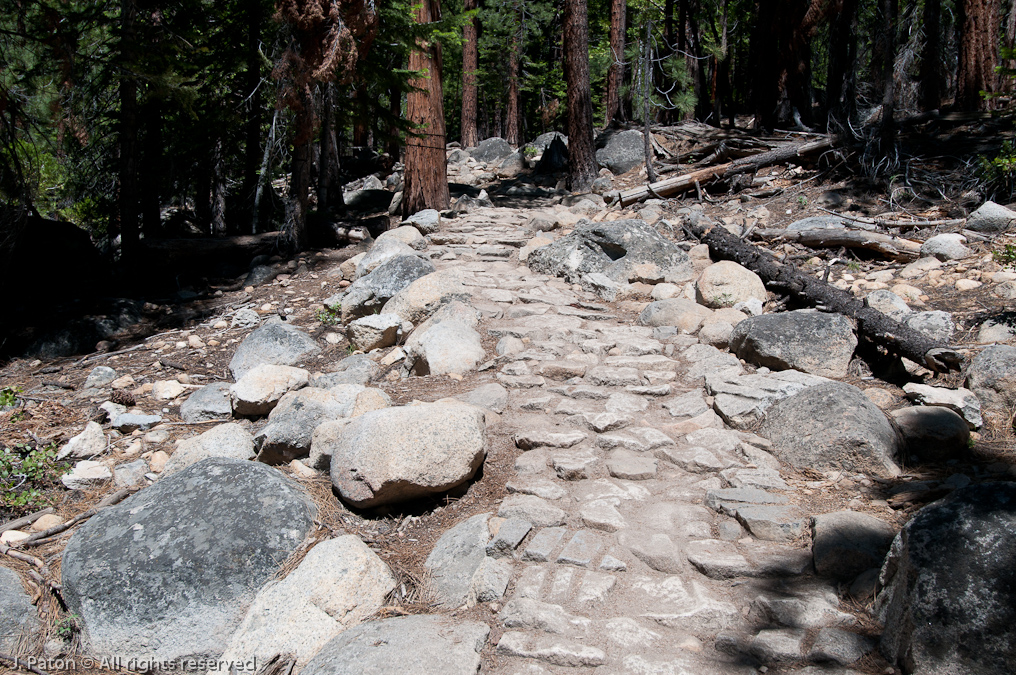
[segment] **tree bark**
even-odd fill
[[[514,26],[512,35],[510,40],[508,62],[508,88],[506,141],[514,147],[518,147],[520,143],[519,124],[519,48],[519,36],[520,26]],[[518,19],[518,10],[514,8],[515,14],[513,21]]]
[[[407,140],[405,164],[403,211],[407,216],[424,209],[448,209],[450,199],[447,177],[445,146],[445,134],[441,80],[441,49],[439,44],[418,41],[416,48],[410,53],[409,70],[423,72],[425,76],[410,81],[414,89],[408,94],[407,117],[418,128]],[[440,19],[440,8],[438,0],[423,0],[416,13],[416,23],[426,24]]]
[[[921,59],[920,75],[921,79],[920,92],[922,107],[926,110],[938,109],[941,105],[944,86],[943,77],[941,10],[941,0],[925,0],[923,15],[923,26],[925,41]]]
[[[741,240],[722,227],[712,226],[703,220],[690,226],[691,231],[708,246],[712,257],[734,261],[756,273],[770,290],[787,294],[799,301],[844,315],[856,321],[858,333],[892,353],[907,358],[936,372],[959,370],[963,362],[963,357],[943,343],[932,339],[920,332],[912,329],[869,307],[846,291],[838,289],[816,278],[779,263],[769,254]]]
[[[163,122],[160,101],[152,96],[142,107],[142,115],[144,122],[144,146],[142,160],[144,166],[140,180],[143,184],[140,195],[140,203],[142,226],[146,235],[157,234],[161,227],[161,210],[160,187],[164,169],[162,159],[163,145]]]
[[[827,83],[827,98],[828,116],[827,129],[838,132],[853,117],[855,110],[857,43],[857,13],[859,0],[842,0],[838,12],[832,20],[830,25],[829,60]]]
[[[244,125],[244,143],[243,172],[240,193],[240,214],[253,224],[256,219],[254,215],[255,202],[258,180],[258,170],[261,157],[261,134],[262,112],[260,34],[261,26],[264,19],[263,5],[261,1],[247,2],[246,66],[245,79],[246,108],[247,113]]]
[[[567,98],[569,149],[569,181],[572,192],[585,192],[589,190],[596,175],[596,165],[594,153],[592,109],[589,74],[589,38],[587,8],[587,0],[564,0],[563,27],[564,65]]]
[[[997,47],[999,32],[999,0],[963,0],[956,5],[960,10],[957,18],[962,26],[958,52],[958,62],[956,108],[967,111],[988,110],[992,103],[981,96],[981,91],[994,92],[995,75],[994,70],[998,60]]]
[[[478,144],[477,121],[477,95],[476,72],[478,68],[477,20],[474,16],[463,25],[463,78],[461,127],[462,131],[461,145],[465,148],[474,147]],[[477,9],[477,0],[465,0],[464,9],[468,11]]]
[[[880,132],[882,145],[882,152],[886,154],[895,142],[895,72],[896,38],[898,11],[898,0],[879,0],[879,13],[882,24],[880,37],[882,62],[881,63],[883,88],[881,126]]]
[[[294,133],[289,196],[286,204],[285,229],[295,250],[303,250],[308,242],[306,220],[309,204],[309,192],[311,188],[311,167],[313,160],[313,146],[312,142],[315,118],[313,106],[313,98],[308,87],[301,95],[300,105],[296,112],[294,123]]]
[[[612,0],[609,38],[611,53],[611,62],[608,70],[605,109],[604,129],[608,127],[616,120],[621,121],[620,93],[624,78],[624,61],[626,18],[626,0]],[[667,0],[671,15],[673,10],[673,0]]]
[[[118,215],[120,227],[122,260],[130,261],[136,256],[140,240],[139,223],[140,210],[138,200],[138,159],[139,155],[137,81],[134,74],[128,71],[135,65],[137,43],[136,27],[137,9],[135,0],[121,0],[121,24],[120,57],[122,61],[118,94],[120,104],[118,138],[119,153],[118,174]]]

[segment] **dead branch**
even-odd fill
[[[38,675],[49,675],[48,673],[29,664],[17,657],[4,653],[0,653],[0,661],[4,661],[13,665],[14,667],[19,668]]]
[[[875,251],[897,261],[909,261],[919,257],[921,245],[917,242],[874,232],[826,228],[806,230],[771,229],[760,229],[755,231],[755,237],[770,240],[792,241],[813,248],[831,248],[836,247],[859,248]]]
[[[19,547],[24,547],[40,545],[47,542],[50,537],[61,533],[96,514],[99,510],[115,504],[127,497],[133,491],[126,487],[106,497],[95,506],[75,516],[66,522],[43,531],[36,533],[15,544]]]
[[[903,220],[885,217],[867,218],[839,213],[823,208],[819,207],[818,210],[844,219],[850,221],[889,228],[898,228],[902,229],[911,228],[917,228],[941,226],[960,226],[966,223],[965,219],[914,220]]]
[[[694,187],[695,183],[699,183],[719,177],[723,178],[737,174],[756,171],[761,168],[793,159],[816,154],[833,147],[835,139],[830,137],[821,140],[804,143],[789,143],[767,151],[720,165],[703,169],[676,177],[655,182],[648,186],[643,186],[621,192],[620,197],[621,207],[644,200],[650,196],[650,190],[665,197]]]
[[[948,346],[900,323],[872,308],[850,294],[791,267],[780,264],[773,256],[750,244],[742,241],[722,227],[712,225],[705,219],[689,226],[709,248],[713,258],[732,260],[758,274],[769,289],[789,295],[812,306],[839,313],[856,320],[858,333],[892,353],[916,362],[935,372],[943,372],[960,369],[964,359],[961,354]]]
[[[10,521],[0,526],[0,533],[10,530],[19,529],[33,523],[43,516],[54,512],[54,507],[48,507],[24,517]]]

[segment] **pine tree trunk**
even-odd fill
[[[144,168],[141,177],[140,203],[142,228],[146,235],[152,235],[158,232],[161,227],[161,212],[160,187],[164,169],[162,157],[164,143],[162,110],[159,99],[151,97],[142,108],[144,135],[144,146],[142,160]]]
[[[211,194],[210,204],[211,210],[211,223],[212,233],[219,238],[227,235],[226,214],[226,179],[224,169],[222,141],[220,137],[215,144],[213,152]]]
[[[401,153],[401,144],[399,138],[399,131],[394,124],[389,129],[389,139],[386,151],[394,163],[400,161]],[[389,99],[389,112],[394,120],[402,117],[402,93],[398,89],[393,87],[388,91]],[[475,132],[475,115],[474,117],[474,134]]]
[[[586,0],[564,0],[563,25],[564,62],[568,116],[569,156],[569,181],[572,192],[587,192],[596,176],[596,163],[594,153],[592,109],[589,74],[589,36]]]
[[[294,250],[303,250],[307,243],[307,234],[306,221],[309,204],[308,194],[311,187],[311,166],[313,159],[313,146],[312,142],[314,122],[313,96],[306,90],[301,97],[300,106],[296,113],[294,124],[294,135],[291,165],[291,180],[289,194],[286,205],[285,227]]]
[[[332,99],[332,85],[327,83],[321,86],[322,114],[320,137],[320,146],[318,166],[317,189],[317,208],[319,213],[325,212],[332,206],[331,201],[335,191],[341,196],[341,189],[333,190],[333,184],[337,183],[336,176],[338,167],[336,166],[333,130],[334,119]]]
[[[410,71],[422,71],[427,75],[410,83],[415,89],[408,94],[407,115],[410,122],[420,126],[415,135],[408,138],[406,147],[403,210],[407,216],[424,209],[447,209],[450,199],[447,177],[445,146],[445,134],[441,80],[441,49],[438,43],[427,44],[420,41],[410,55],[409,66]],[[424,24],[441,19],[438,0],[423,0],[416,13],[416,23]]]
[[[925,0],[923,15],[923,29],[925,40],[921,61],[920,74],[921,79],[920,92],[922,107],[926,110],[938,109],[941,105],[943,88],[942,34],[941,19],[941,0]]]
[[[611,52],[611,61],[607,76],[606,104],[604,124],[604,128],[609,127],[616,120],[620,121],[621,108],[620,103],[620,94],[624,78],[624,60],[626,21],[626,0],[611,0],[611,19],[609,36]],[[673,0],[668,0],[668,5],[672,12]]]
[[[121,256],[124,261],[134,261],[140,240],[139,224],[138,175],[139,162],[137,80],[128,70],[136,61],[136,30],[137,8],[134,0],[121,0],[121,29],[120,56],[124,64],[118,87],[120,107],[118,137],[119,154],[117,203],[121,238]]]
[[[262,112],[260,34],[263,15],[261,2],[249,2],[247,6],[247,18],[245,92],[247,99],[247,115],[244,125],[244,152],[242,181],[240,193],[240,201],[242,218],[254,221],[254,204],[258,181],[258,170],[261,157],[261,134]]]
[[[461,145],[465,148],[474,147],[478,144],[477,121],[477,96],[476,73],[478,68],[477,19],[473,17],[463,26],[463,76],[461,128],[462,132]],[[477,6],[477,0],[465,0],[464,7],[466,11],[475,10]]]
[[[880,48],[883,88],[881,128],[882,152],[887,153],[895,140],[895,84],[894,69],[896,49],[896,36],[898,12],[898,0],[879,0],[879,17],[881,21]]]
[[[994,69],[997,64],[997,45],[999,33],[999,0],[963,0],[956,3],[961,10],[957,19],[963,25],[959,44],[956,105],[958,109],[969,111],[989,109],[991,104],[981,96],[981,91],[994,92],[995,75]]]
[[[520,143],[519,124],[519,46],[518,27],[512,35],[509,49],[508,68],[507,130],[506,135],[507,142],[514,147],[518,147]]]
[[[844,0],[838,12],[832,19],[829,32],[829,60],[827,80],[828,128],[832,131],[846,124],[852,117],[855,111],[857,40],[857,13],[859,0]]]

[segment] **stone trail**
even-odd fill
[[[506,410],[520,454],[506,496],[488,524],[495,535],[487,548],[512,564],[507,596],[491,605],[497,612],[493,658],[483,664],[483,673],[609,672],[614,673],[755,673],[752,662],[854,661],[873,644],[850,631],[857,620],[840,609],[835,587],[813,577],[811,551],[794,543],[808,526],[808,515],[790,505],[767,440],[729,427],[713,410],[708,381],[737,395],[738,359],[669,328],[644,327],[580,286],[529,271],[514,255],[537,233],[527,230],[525,213],[486,207],[447,222],[431,237],[431,254],[440,272],[455,274],[472,293],[472,305],[482,313],[480,328],[498,340],[498,356],[487,364],[510,393]],[[775,384],[783,396],[826,379],[803,376]],[[855,647],[847,656],[838,655],[846,642]],[[461,572],[473,575],[476,563]]]

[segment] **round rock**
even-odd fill
[[[485,456],[485,424],[483,410],[465,404],[435,403],[385,409],[369,412],[355,419],[333,438],[329,439],[331,454],[331,480],[344,500],[355,506],[363,508],[404,501],[446,491],[470,479],[481,465]]]
[[[970,435],[968,424],[958,413],[943,407],[933,406],[920,406],[895,410],[891,414],[903,437],[908,453],[923,460],[934,461],[943,461],[956,458],[966,451]]]
[[[740,302],[745,302],[753,298],[764,302],[767,298],[766,289],[760,277],[753,272],[732,261],[720,261],[706,268],[696,282],[696,300],[705,306],[716,309],[733,306]]]
[[[748,318],[737,325],[730,334],[729,347],[738,357],[754,364],[777,370],[795,369],[803,372],[826,377],[844,377],[857,343],[851,322],[842,315],[803,310],[794,311]]]
[[[1004,345],[995,345],[985,349],[972,360],[967,375],[967,387],[980,399],[983,409],[1003,413],[1016,407],[1016,347]]]
[[[840,470],[868,472],[880,476],[891,477],[900,474],[894,460],[900,444],[897,434],[884,414],[857,387],[837,382],[830,382],[805,389],[769,407],[763,429],[773,443],[777,457],[797,468],[811,468],[817,470]]]
[[[65,548],[62,565],[63,594],[70,611],[82,617],[84,646],[92,655],[153,660],[174,660],[186,657],[218,658],[260,587],[270,579],[312,528],[316,510],[312,502],[295,483],[273,468],[241,459],[211,458],[194,465],[96,514],[79,528]]]

